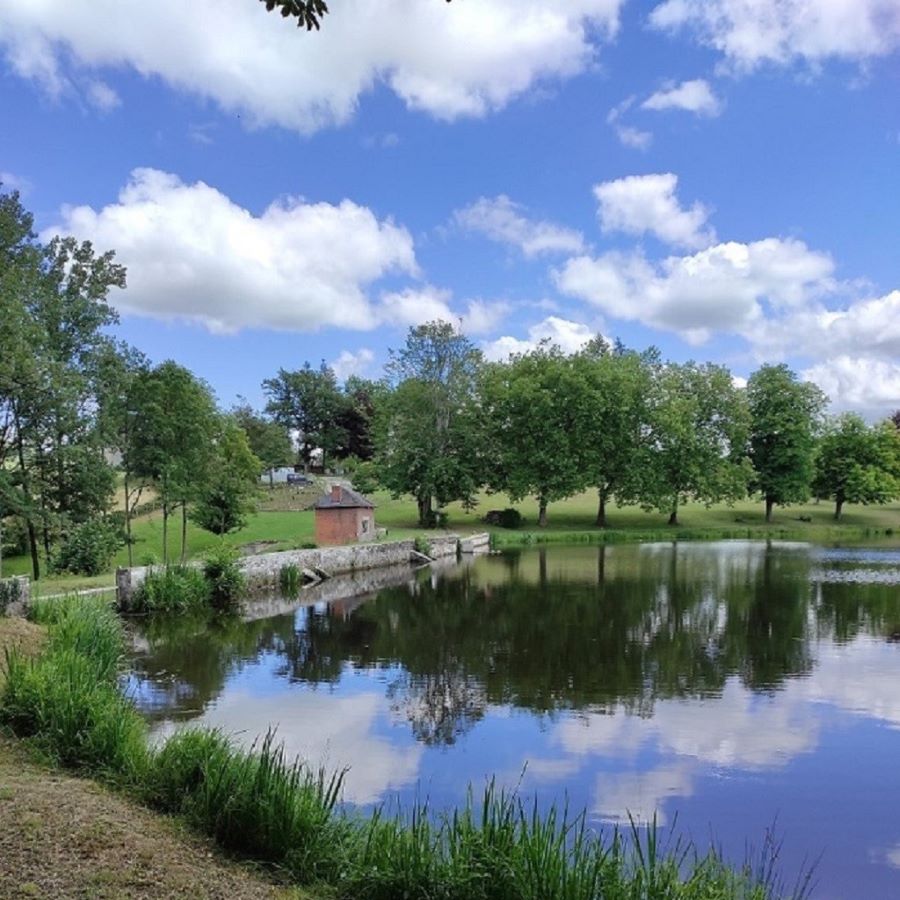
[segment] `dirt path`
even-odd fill
[[[314,899],[307,893],[277,887],[248,867],[227,860],[208,842],[190,833],[176,821],[153,813],[98,784],[34,763],[23,745],[0,735],[0,898],[42,898],[60,900],[76,898],[247,898]],[[6,646],[39,647],[44,630],[21,619],[0,619],[0,670]]]

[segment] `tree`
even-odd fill
[[[246,400],[232,410],[232,416],[235,421],[245,432],[250,449],[260,462],[261,471],[269,473],[270,489],[274,489],[273,469],[288,464],[291,459],[292,453],[290,438],[284,426],[255,412]]]
[[[322,451],[322,466],[347,440],[339,419],[346,405],[333,370],[322,361],[319,370],[314,370],[307,361],[301,369],[294,371],[280,369],[277,377],[263,381],[263,389],[268,398],[266,412],[278,423],[298,436],[300,458],[305,468],[309,467],[313,451]]]
[[[480,460],[478,442],[479,407],[476,391],[477,375],[482,362],[481,354],[467,338],[445,322],[431,322],[410,329],[404,347],[392,351],[387,371],[394,388],[383,396],[376,412],[376,454],[379,481],[397,496],[408,492],[416,498],[419,524],[431,528],[436,522],[434,509],[455,500],[470,501],[480,484]]]
[[[835,503],[834,519],[840,520],[844,503],[877,504],[888,502],[900,493],[900,434],[889,420],[873,427],[867,426],[860,416],[848,413],[830,421],[827,425],[816,455],[813,491],[817,497],[833,499]]]
[[[580,444],[590,430],[589,389],[582,364],[564,355],[557,347],[543,345],[531,353],[515,356],[507,364],[495,364],[486,370],[483,385],[483,403],[485,412],[486,480],[491,489],[506,492],[514,502],[533,494],[539,505],[539,526],[547,526],[547,505],[582,490],[589,481],[580,453]]]
[[[245,525],[247,514],[254,511],[258,476],[263,463],[252,452],[245,432],[233,416],[222,416],[219,420],[218,433],[214,440],[214,454],[206,474],[206,481],[200,486],[192,513],[192,520],[202,528],[218,535],[223,535],[240,529]]]
[[[750,413],[750,457],[755,472],[750,486],[764,497],[766,522],[771,522],[773,506],[807,501],[809,497],[813,471],[817,430],[827,399],[819,388],[811,383],[799,381],[795,373],[784,364],[763,366],[749,377],[747,396]]]
[[[329,12],[328,4],[323,0],[262,0],[270,12],[277,9],[284,18],[296,18],[298,28],[305,27],[307,31],[320,30],[322,18]]]
[[[596,524],[600,527],[607,526],[606,505],[611,496],[626,484],[639,450],[642,426],[646,418],[646,404],[650,386],[650,370],[647,363],[653,356],[643,356],[620,347],[612,349],[601,337],[593,340],[583,352],[574,358],[574,364],[581,374],[586,391],[582,399],[585,433],[578,438],[581,465],[598,492],[598,509]]]
[[[692,499],[709,505],[723,501],[731,502],[745,495],[749,468],[746,460],[747,416],[743,400],[726,368],[714,365],[689,362],[683,365],[670,363],[654,369],[642,447],[633,464],[635,476],[629,486],[632,497],[646,507],[669,513],[669,525],[678,525],[678,506]]]
[[[350,376],[346,381],[343,388],[344,405],[338,417],[338,423],[343,432],[344,440],[337,453],[340,459],[351,457],[364,461],[372,460],[374,453],[374,443],[373,430],[376,405],[387,389],[384,383],[373,381],[355,376]]]
[[[136,476],[150,480],[154,484],[162,506],[163,520],[162,546],[164,563],[168,563],[168,521],[172,513],[180,507],[182,514],[181,559],[186,557],[187,504],[197,496],[202,486],[208,482],[219,418],[210,388],[186,369],[168,360],[149,372],[145,387],[144,410],[135,439],[134,469]]]

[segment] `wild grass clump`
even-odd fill
[[[148,571],[144,580],[135,590],[129,606],[129,612],[141,613],[180,612],[203,608],[210,604],[210,585],[203,572],[198,568],[191,566],[169,566]]]
[[[188,729],[175,735],[152,757],[148,782],[148,800],[158,808],[183,815],[195,826],[229,850],[286,868],[300,881],[333,880],[339,876],[341,849],[345,843],[346,821],[334,813],[342,782],[342,775],[327,776],[322,769],[315,773],[299,762],[287,762],[283,748],[275,745],[273,732],[248,752],[238,749],[219,731]]]
[[[246,587],[246,581],[239,564],[239,554],[235,549],[222,544],[208,553],[203,568],[203,573],[207,586],[209,602],[214,609],[221,611],[228,611],[234,609]]]
[[[17,653],[8,653],[6,682],[0,697],[0,718],[18,736],[32,739],[36,746],[61,765],[133,783],[142,776],[147,758],[146,725],[133,706],[122,694],[117,683],[124,644],[123,629],[108,605],[91,597],[38,601],[31,611],[35,619],[49,627],[45,652],[38,659],[28,659]]]
[[[281,567],[279,573],[279,585],[282,593],[287,596],[291,597],[296,595],[299,591],[303,581],[303,577],[300,568],[295,564],[286,564]]]

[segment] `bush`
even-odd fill
[[[519,511],[513,508],[507,508],[503,510],[489,510],[482,519],[485,524],[498,526],[509,529],[517,529],[521,527],[524,522],[523,518]]]
[[[135,591],[128,611],[141,613],[176,612],[202,608],[210,603],[210,586],[203,572],[199,568],[188,566],[169,566],[161,569],[151,569]]]
[[[358,491],[364,494],[368,494],[377,490],[379,486],[377,478],[377,468],[374,462],[367,461],[358,463],[351,473],[353,488]]]
[[[223,544],[208,553],[203,569],[203,574],[207,582],[209,602],[216,610],[225,610],[233,608],[239,600],[246,587],[246,581],[239,565],[239,553],[234,549]]]
[[[281,567],[279,574],[279,583],[282,593],[290,597],[294,596],[298,593],[303,580],[301,570],[294,564],[288,564]]]
[[[114,523],[104,520],[93,520],[81,524],[70,529],[61,545],[56,549],[51,566],[55,572],[61,573],[65,572],[90,576],[100,574],[108,570],[116,552],[124,543],[120,529]]]
[[[4,558],[25,555],[29,549],[27,527],[24,519],[18,516],[11,516],[2,519],[2,554]]]

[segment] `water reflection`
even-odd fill
[[[458,802],[468,784],[490,775],[537,792],[543,802],[566,796],[602,823],[674,813],[703,840],[712,828],[726,846],[759,837],[776,816],[804,839],[798,851],[816,855],[831,843],[839,842],[844,857],[820,897],[845,897],[843,885],[866,885],[867,897],[900,896],[895,849],[900,843],[894,808],[900,782],[895,763],[900,746],[900,635],[900,551],[837,551],[798,545],[727,542],[702,544],[550,548],[504,553],[435,574],[424,571],[359,600],[314,606],[252,622],[158,621],[139,629],[132,681],[139,702],[160,733],[189,718],[253,737],[275,723],[289,751],[350,769],[346,799],[363,805],[398,794],[427,793],[437,804]]]

